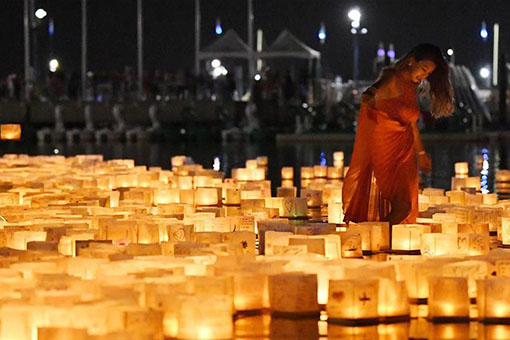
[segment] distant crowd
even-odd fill
[[[137,75],[133,68],[127,67],[123,71],[105,72],[88,72],[87,77],[86,99],[90,101],[105,102],[127,102],[137,100],[154,100],[158,101],[185,100],[241,101],[248,85],[241,77],[235,77],[234,72],[215,78],[204,72],[197,77],[191,70],[179,70],[175,72],[169,72],[157,70],[150,72],[144,73],[143,84],[143,93],[141,97],[138,90]],[[294,75],[289,72],[281,73],[269,70],[253,81],[253,92],[251,100],[255,102],[266,100],[274,101],[281,104],[291,101],[307,102],[310,89],[310,79],[305,71],[298,75]],[[77,100],[81,95],[81,75],[75,72],[69,73],[58,71],[53,73],[49,73],[42,79],[32,82],[28,89],[31,100],[46,101],[54,101]],[[14,100],[21,101],[25,99],[25,87],[23,75],[12,73],[0,79],[0,100]]]

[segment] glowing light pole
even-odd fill
[[[361,15],[359,8],[352,8],[348,13],[348,17],[351,21],[351,29],[350,31],[353,36],[353,80],[356,85],[359,77],[359,45],[358,34],[368,34],[368,29],[364,27],[361,27],[360,23]]]

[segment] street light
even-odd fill
[[[321,44],[324,44],[327,36],[326,34],[326,30],[324,22],[321,22],[320,28],[318,32],[318,37],[320,41]]]
[[[489,71],[488,67],[482,67],[480,70],[480,75],[483,79],[487,79],[490,75],[490,69]]]
[[[46,17],[47,16],[47,12],[44,9],[40,8],[35,11],[35,15],[37,19],[42,19]]]
[[[50,72],[56,72],[59,67],[59,63],[57,59],[51,59],[49,62],[49,66]]]
[[[363,35],[368,33],[368,29],[365,27],[361,27],[360,21],[362,15],[358,7],[351,9],[348,13],[348,17],[351,21],[351,27],[350,31],[353,36],[353,80],[356,84],[358,80],[359,48],[358,34],[363,34]]]

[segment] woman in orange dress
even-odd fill
[[[453,91],[449,78],[449,67],[438,47],[428,44],[420,44],[411,50],[408,54],[393,65],[384,69],[378,80],[363,93],[353,154],[343,188],[344,221],[348,223],[379,220],[388,222],[392,225],[402,223],[415,223],[418,215],[418,163],[423,172],[428,173],[431,169],[431,160],[424,150],[416,123],[419,117],[419,110],[417,100],[417,87],[423,81],[427,80],[430,86],[431,112],[436,118],[449,115],[453,112]]]

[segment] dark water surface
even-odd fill
[[[233,168],[244,167],[246,159],[253,159],[259,156],[267,156],[269,160],[268,177],[272,182],[273,188],[281,185],[280,170],[282,166],[293,166],[295,170],[295,184],[299,185],[300,167],[305,166],[320,165],[322,152],[328,166],[333,164],[333,151],[344,151],[346,166],[350,160],[353,146],[353,142],[333,143],[261,143],[179,142],[151,143],[147,142],[125,143],[118,142],[106,143],[55,144],[49,143],[40,144],[21,141],[19,142],[1,142],[0,147],[0,154],[11,153],[25,153],[31,155],[50,155],[56,152],[61,155],[70,156],[80,154],[103,154],[105,159],[126,158],[134,159],[137,165],[160,166],[166,169],[170,168],[170,158],[175,155],[184,155],[191,156],[196,163],[202,164],[206,168],[212,168],[214,157],[219,156],[221,160],[221,169],[229,176]],[[494,174],[495,170],[507,168],[509,161],[509,149],[507,145],[508,141],[498,142],[464,142],[440,141],[426,143],[425,148],[432,158],[433,166],[432,174],[422,178],[422,185],[449,189],[451,178],[454,174],[454,162],[465,161],[469,163],[470,176],[481,176],[484,157],[486,160],[485,167],[487,171],[487,189],[492,193],[494,186]]]

